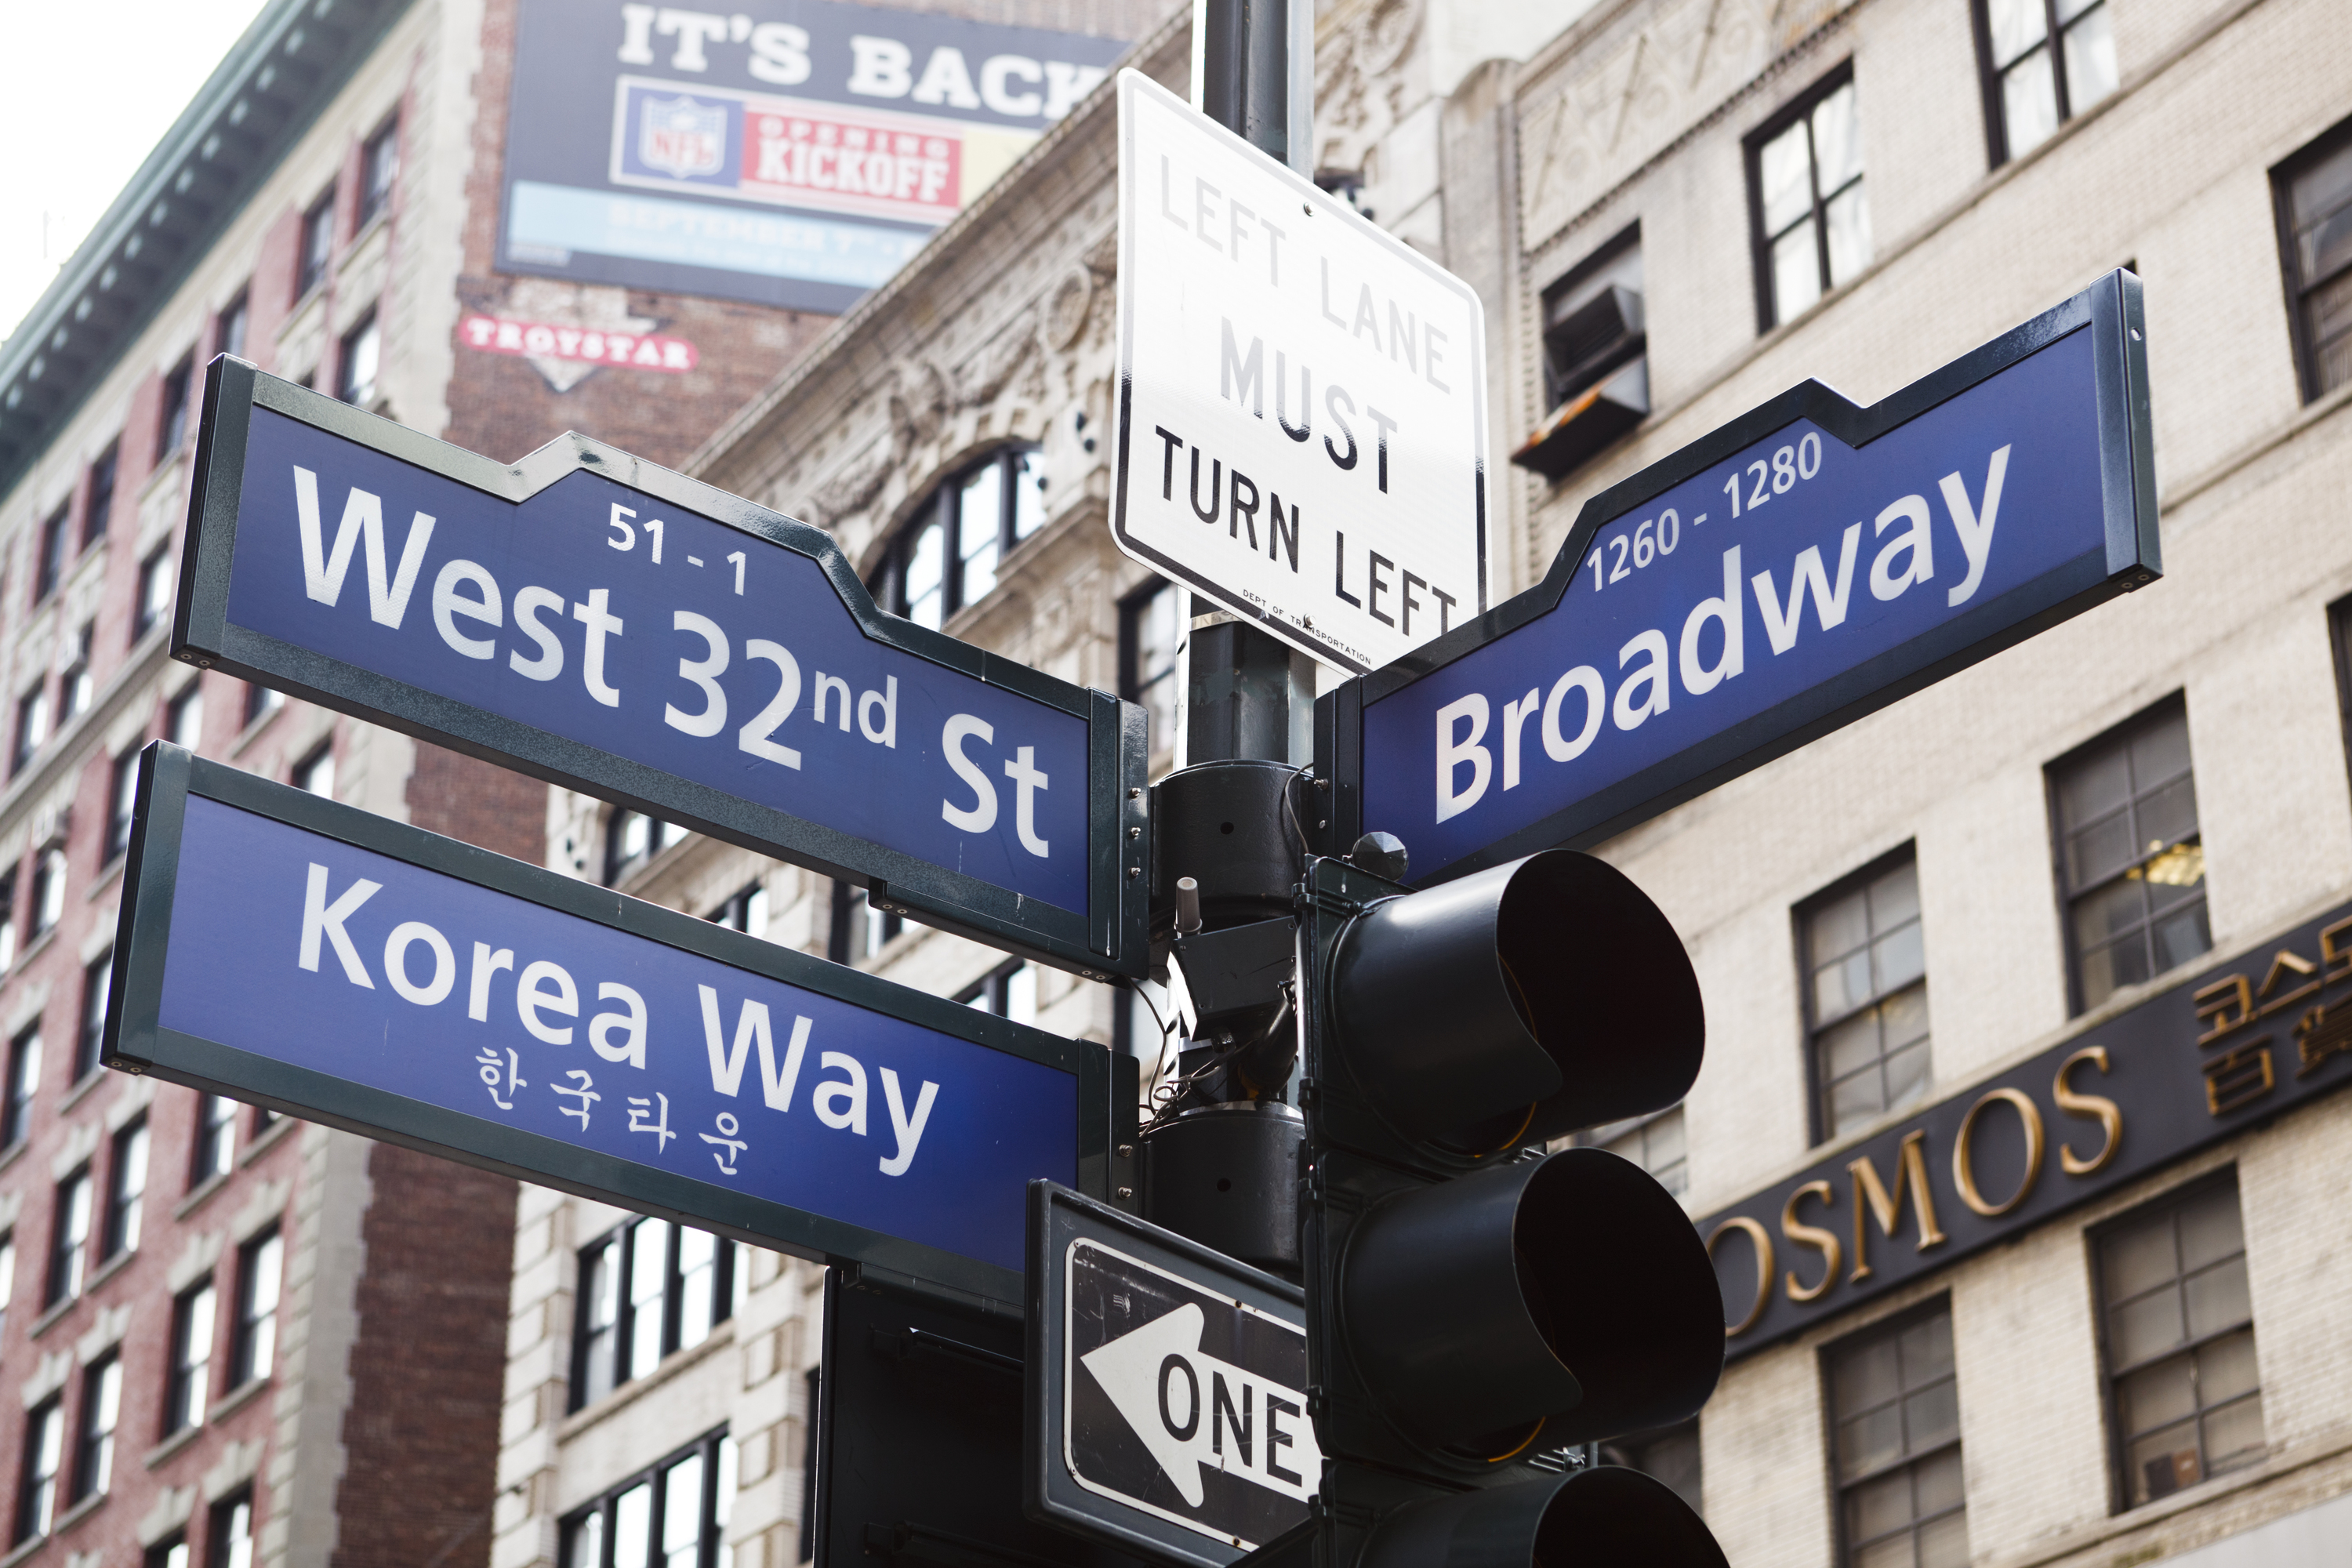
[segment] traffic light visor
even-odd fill
[[[1696,975],[1670,921],[1632,881],[1604,860],[1556,849],[1371,906],[1349,926],[1335,952],[1330,987],[1345,1058],[1362,1092],[1398,1133],[1478,1155],[1542,1141],[1574,1129],[1646,1113],[1676,1103],[1696,1079],[1704,1049],[1704,1016]]]
[[[1381,1520],[1359,1560],[1359,1568],[1727,1568],[1723,1552],[1697,1514],[1666,1486],[1638,1471],[1618,1467],[1601,1468],[1410,1504]]]
[[[1392,1196],[1373,1205],[1353,1229],[1339,1267],[1346,1345],[1394,1426],[1419,1444],[1497,1460],[1528,1448],[1604,1437],[1670,1424],[1696,1412],[1715,1388],[1724,1359],[1720,1297],[1703,1244],[1677,1201],[1637,1165],[1600,1149],[1573,1149]]]

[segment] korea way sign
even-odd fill
[[[1124,551],[1324,662],[1360,674],[1472,620],[1485,606],[1483,308],[1472,288],[1137,72],[1120,73],[1119,407],[1113,508],[1114,534]]]
[[[1026,1183],[1047,1175],[1104,1191],[1114,1134],[1131,1138],[1133,1084],[1102,1047],[1055,1037],[238,772],[158,742],[143,757],[103,1051],[107,1065],[278,1107],[304,1117],[825,1261],[855,1261],[1008,1303],[1020,1299]]]
[[[1589,501],[1542,584],[1391,668],[1328,695],[1318,707],[1318,761],[1338,781],[1330,838],[1342,847],[1366,828],[1402,837],[1419,882],[1448,879],[1555,845],[1591,844],[2160,574],[2139,280],[2121,272],[1867,410],[1810,381]]]
[[[1031,1516],[1175,1565],[1220,1568],[1304,1521],[1322,1482],[1322,1458],[1308,1408],[1304,1298],[1298,1288],[1043,1179],[1031,1190],[1025,1506]]]
[[[1089,975],[1141,973],[1144,944],[1144,828],[1142,710],[878,611],[830,535],[579,437],[566,437],[509,468],[222,358],[210,370],[173,640],[173,653],[869,887],[877,903]]]

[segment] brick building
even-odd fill
[[[1318,177],[1479,289],[1487,310],[1495,590],[1514,593],[1542,576],[1585,500],[1808,375],[1872,402],[2126,265],[2145,279],[2167,578],[1599,847],[1658,899],[1689,943],[1709,1007],[1709,1062],[1685,1106],[1595,1137],[1652,1168],[1705,1225],[1726,1278],[1729,1369],[1696,1423],[1612,1445],[1691,1497],[1738,1565],[2321,1564],[2341,1553],[2352,1489],[2352,1390],[2331,1308],[2345,1291],[2347,1104],[2335,1033],[2351,891],[2352,550],[2331,522],[2348,475],[2342,300],[2352,159],[2347,34],[2319,0],[1622,0],[1506,9],[1412,0],[1345,0],[1318,8]],[[690,464],[699,478],[832,529],[887,607],[1150,708],[1162,770],[1185,628],[1172,593],[1110,548],[1105,517],[1113,373],[1115,113],[1099,95],[1031,152],[1003,185],[719,431]],[[551,1197],[524,1204],[502,1473],[499,1563],[555,1562],[727,1401],[740,1479],[760,1478],[761,1568],[785,1561],[820,1310],[814,1269],[791,1263],[753,1280],[736,1354],[656,1356],[637,1394],[577,1394],[620,1216]],[[1152,1026],[1132,1000],[868,909],[865,894],[570,795],[557,797],[548,854],[577,874],[1061,1031],[1151,1049]],[[2006,1088],[2037,1118],[2034,1201],[1987,1196]],[[2193,1124],[2158,1126],[2136,1097],[2159,1075],[2186,1076]],[[1135,63],[1181,91],[1190,41],[1178,20]],[[1952,1126],[1986,1100],[1976,1163],[1955,1152]],[[647,1413],[633,1442],[608,1434],[603,1408]],[[1777,1248],[1757,1295],[1751,1236]]]
[[[0,1384],[22,1397],[0,1423],[0,1554],[70,1567],[245,1568],[259,1563],[458,1568],[488,1558],[516,1207],[512,1182],[96,1066],[136,753],[160,736],[271,777],[518,857],[541,858],[549,795],[538,783],[166,657],[190,458],[208,359],[227,353],[425,432],[508,458],[575,427],[659,461],[676,461],[831,323],[830,312],[499,271],[496,259],[518,0],[278,0],[265,9],[0,353],[0,667],[8,763],[0,799],[0,1015],[6,1022],[0,1175]]]

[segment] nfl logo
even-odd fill
[[[723,168],[727,114],[724,105],[703,106],[688,96],[667,100],[648,98],[643,100],[638,150],[640,160],[650,168],[682,179],[717,174]]]

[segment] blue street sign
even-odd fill
[[[2120,271],[2056,309],[1865,411],[1810,381],[1589,501],[1543,583],[1456,632],[1324,699],[1318,719],[1319,773],[1337,783],[1329,842],[1343,849],[1364,828],[1391,832],[1407,844],[1415,882],[1445,879],[1557,844],[1591,844],[2159,574],[2139,280]]]
[[[204,1088],[827,1261],[852,1261],[1010,1302],[1021,1300],[1026,1183],[1041,1176],[1105,1187],[1119,1100],[1108,1051],[1055,1037],[236,772],[159,742],[144,757],[105,1047],[106,1064]]]
[[[575,437],[508,468],[222,359],[212,368],[173,647],[179,658],[222,668],[871,887],[878,902],[1093,975],[1140,973],[1143,844],[1119,829],[1143,826],[1140,711],[877,611],[829,535]]]

